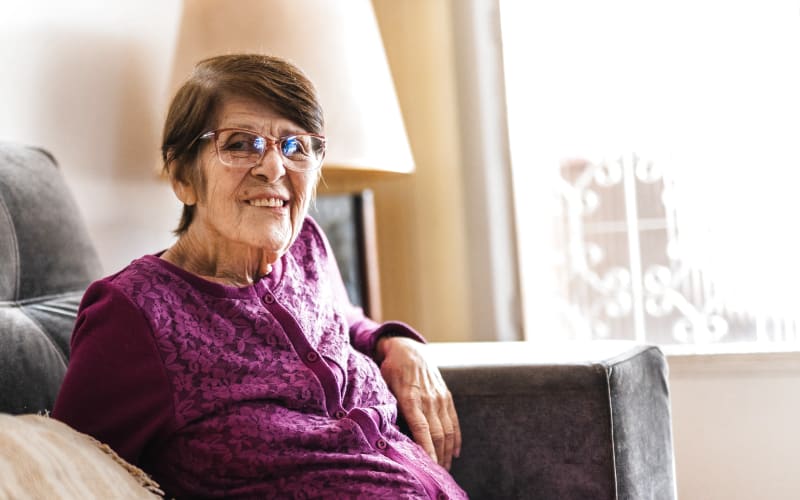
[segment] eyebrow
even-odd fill
[[[239,123],[235,123],[228,125],[221,126],[220,128],[239,128],[259,133],[261,133],[256,131],[256,128],[252,126],[252,124],[243,123],[241,122],[237,122]]]
[[[264,133],[256,130],[257,129],[250,124],[238,122],[231,125],[225,125],[218,128],[235,128],[242,129],[250,131],[259,135],[265,135]],[[277,137],[284,137],[294,135],[309,134],[301,129],[296,130],[292,130],[284,131]]]

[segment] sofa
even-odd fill
[[[657,347],[610,341],[585,343],[500,342],[496,343],[433,343],[429,348],[455,398],[463,435],[462,455],[455,461],[451,472],[472,498],[592,499],[672,499],[676,496],[666,359]],[[143,472],[122,460],[106,446],[46,416],[52,408],[69,359],[69,340],[80,299],[87,285],[102,274],[100,263],[78,210],[54,158],[43,149],[18,144],[0,143],[0,428],[0,498],[155,498],[162,492]]]

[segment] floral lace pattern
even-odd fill
[[[246,289],[229,288],[190,278],[155,257],[139,259],[113,278],[114,286],[142,311],[150,326],[171,387],[177,431],[150,453],[155,470],[150,471],[173,496],[262,498],[271,497],[310,498],[333,495],[339,498],[428,498],[432,490],[456,498],[465,495],[442,468],[430,461],[421,449],[395,428],[396,403],[374,362],[351,346],[344,314],[330,280],[325,242],[314,223],[307,220],[296,242],[281,261],[281,275],[270,289],[267,278]],[[399,461],[370,441],[372,432],[354,419],[332,414],[337,409],[346,413],[356,408],[366,409]],[[421,476],[410,471],[409,464],[425,473]]]

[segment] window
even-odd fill
[[[566,332],[574,338],[623,338],[669,345],[771,344],[800,341],[800,242],[796,222],[800,214],[800,7],[795,0],[682,0],[667,2],[564,0],[557,2],[499,1],[523,307],[528,337]]]

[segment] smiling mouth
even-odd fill
[[[255,199],[247,201],[249,205],[259,207],[269,207],[276,208],[283,207],[287,204],[286,200],[275,198],[267,198],[265,199]]]

